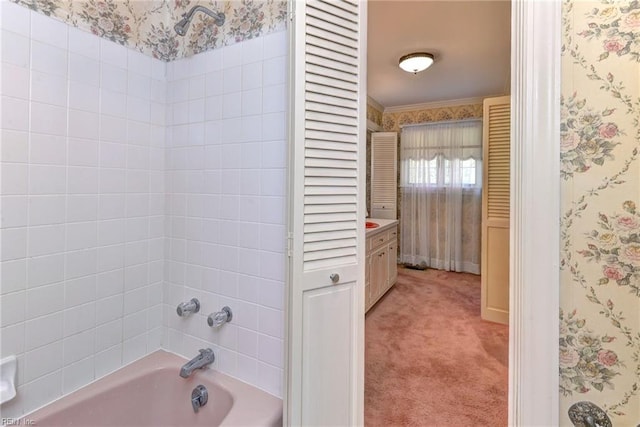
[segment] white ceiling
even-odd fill
[[[509,94],[510,81],[510,1],[455,1],[433,1],[429,0],[415,1],[378,0],[368,2],[368,85],[368,95],[385,107],[390,107],[495,95]],[[415,75],[401,70],[398,66],[398,59],[405,54],[421,51],[429,52],[435,55],[435,62],[429,69]]]

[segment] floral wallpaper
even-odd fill
[[[477,118],[481,118],[483,113],[483,104],[476,104],[462,105],[425,109],[418,109],[409,111],[397,112],[387,112],[382,115],[382,125],[385,131],[391,131],[400,132],[400,126],[406,124],[410,124],[439,121],[458,120]]]
[[[225,1],[203,0],[95,0],[72,1],[66,0],[11,0],[17,3],[44,14],[68,23],[73,26],[162,60],[169,61],[228,45],[286,28],[287,0],[229,0]],[[187,33],[184,37],[178,36],[172,27],[181,19],[181,15],[197,5],[201,5],[225,14],[225,23],[220,27],[213,23],[213,19],[203,13],[195,14]]]
[[[367,105],[367,119],[375,123],[380,126],[382,126],[382,121],[383,111],[381,111],[373,105],[368,102]]]
[[[569,406],[580,401],[590,401],[604,410],[615,426],[636,426],[640,421],[640,396],[638,388],[640,381],[640,212],[637,207],[640,199],[640,166],[638,160],[638,147],[640,139],[640,4],[636,1],[615,2],[610,0],[588,1],[565,0],[563,4],[562,88],[561,109],[561,182],[562,186],[560,356],[561,425],[572,425],[567,413]]]

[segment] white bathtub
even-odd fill
[[[157,351],[55,402],[24,417],[20,425],[51,426],[195,426],[282,426],[282,401],[274,396],[211,369],[197,370],[187,379],[179,377],[180,368],[187,360],[176,355],[162,351]],[[208,403],[195,414],[191,402],[191,392],[200,383],[208,389]]]

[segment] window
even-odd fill
[[[481,181],[480,172],[480,161],[472,158],[464,160],[453,160],[454,169],[459,175],[457,178],[452,176],[452,161],[439,154],[438,156],[430,160],[421,159],[417,160],[412,159],[408,160],[409,176],[408,183],[413,185],[438,186],[445,186],[450,185],[453,178],[454,184],[458,181],[458,185],[464,187],[473,187],[480,186]]]

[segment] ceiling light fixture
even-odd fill
[[[434,61],[434,56],[429,53],[419,52],[402,56],[399,61],[399,66],[404,70],[415,74],[426,69],[432,65]]]

